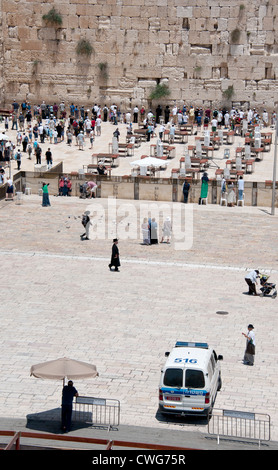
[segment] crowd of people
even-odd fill
[[[58,144],[64,141],[70,146],[74,143],[80,150],[84,150],[86,140],[90,142],[90,149],[92,149],[96,137],[101,136],[103,122],[109,122],[116,126],[120,123],[125,123],[128,137],[133,135],[133,124],[139,124],[147,130],[147,140],[149,141],[153,135],[159,136],[161,141],[167,125],[169,129],[169,139],[174,138],[175,128],[184,124],[193,124],[204,129],[210,125],[213,132],[222,127],[231,129],[245,118],[250,125],[258,123],[264,126],[276,126],[276,114],[274,110],[270,116],[266,109],[260,112],[254,108],[245,111],[234,107],[214,109],[184,104],[180,106],[174,105],[158,106],[153,110],[137,105],[124,113],[114,102],[111,106],[95,104],[89,108],[72,103],[67,106],[63,100],[60,104],[48,104],[44,101],[39,105],[32,105],[24,100],[20,105],[15,99],[12,104],[11,116],[4,119],[6,132],[10,129],[17,131],[14,141],[7,136],[0,141],[0,168],[2,165],[1,182],[5,179],[3,165],[11,160],[16,161],[17,169],[21,170],[23,154],[30,160],[34,155],[34,160],[37,165],[46,164],[49,170],[53,164],[53,155],[50,146],[43,151],[43,144]],[[71,195],[71,183],[69,177],[59,182],[59,195]],[[202,178],[202,187],[200,199],[205,199],[207,194],[207,176],[205,173]],[[228,191],[228,205],[235,205],[235,188],[229,186]],[[187,203],[190,189],[190,184],[186,181],[183,187],[184,202]],[[238,184],[239,199],[241,199],[244,187],[244,182],[240,180]],[[100,164],[97,169],[99,175],[107,174],[105,166]],[[112,134],[119,139],[119,127]],[[223,179],[222,184],[222,192],[228,189]]]
[[[261,112],[255,108],[246,110],[239,108],[232,107],[228,109],[224,107],[217,109],[212,109],[208,107],[199,107],[184,104],[180,107],[175,104],[171,107],[158,105],[154,111],[136,105],[131,109],[124,112],[114,102],[110,107],[97,104],[91,107],[79,106],[72,103],[67,107],[64,101],[59,104],[49,105],[44,102],[40,105],[32,105],[25,101],[19,105],[15,100],[12,105],[12,129],[18,130],[20,141],[25,141],[39,138],[42,143],[47,136],[51,143],[57,143],[64,140],[66,135],[68,144],[71,145],[74,136],[78,142],[78,136],[81,132],[85,136],[92,138],[96,135],[100,137],[102,122],[110,122],[116,126],[119,122],[128,124],[140,123],[147,127],[151,122],[155,127],[163,121],[165,125],[170,121],[174,124],[185,124],[190,123],[206,127],[210,124],[215,128],[220,126],[233,129],[234,125],[246,119],[249,124],[260,123],[264,126],[276,125],[276,111],[271,114],[265,109]],[[5,118],[6,130],[9,125],[9,119]],[[36,121],[32,128],[32,120]]]

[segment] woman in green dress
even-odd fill
[[[43,183],[42,186],[42,206],[45,207],[52,205],[50,203],[48,189],[49,184]]]
[[[208,181],[209,181],[207,173],[205,172],[202,177],[202,184],[201,189],[200,200],[207,198],[208,192]]]

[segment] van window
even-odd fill
[[[186,370],[185,383],[185,387],[196,388],[204,388],[205,384],[204,376],[203,372],[199,370],[188,369]]]
[[[166,370],[164,377],[164,384],[165,386],[176,387],[182,387],[183,377],[183,371],[184,370],[175,368],[171,369],[170,368]]]

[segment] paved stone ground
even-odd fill
[[[175,243],[142,246],[140,230],[140,201],[130,201],[134,211],[130,219],[123,219],[121,209],[126,201],[117,201],[116,217],[118,232],[122,230],[119,245],[122,265],[119,273],[109,272],[108,267],[112,241],[116,228],[113,216],[108,219],[109,201],[100,199],[91,202],[104,210],[104,223],[107,228],[107,238],[81,241],[79,236],[82,231],[80,217],[89,202],[76,198],[51,197],[51,207],[43,209],[39,195],[25,196],[22,205],[0,201],[0,229],[2,234],[0,252],[2,272],[1,307],[1,352],[0,416],[6,419],[56,414],[59,407],[62,383],[30,377],[30,368],[33,364],[65,356],[97,364],[99,378],[74,382],[81,395],[119,399],[121,404],[121,425],[173,430],[180,429],[205,433],[207,428],[203,421],[176,423],[164,419],[157,413],[160,370],[165,361],[164,352],[172,348],[176,340],[206,341],[214,347],[218,354],[223,354],[222,375],[223,387],[217,398],[215,407],[269,414],[271,418],[271,440],[278,441],[277,375],[278,370],[276,353],[277,321],[277,299],[246,296],[244,277],[246,269],[258,268],[271,274],[271,280],[277,283],[278,269],[277,236],[278,216],[271,216],[268,210],[253,207],[235,208],[193,205],[193,244],[189,250],[178,250]],[[257,349],[254,368],[241,364],[246,340],[241,334],[250,322],[255,326]],[[136,238],[125,239],[124,234],[134,223],[138,229]],[[93,221],[100,224],[101,218],[99,211]],[[227,315],[216,314],[219,310],[228,311]],[[182,204],[175,203],[175,207],[184,208]]]

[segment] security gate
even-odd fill
[[[74,421],[83,422],[89,423],[93,425],[106,426],[109,428],[114,426],[118,426],[120,421],[120,402],[117,400],[82,396],[78,396],[73,404],[73,413],[72,417]]]
[[[244,439],[256,440],[260,442],[270,440],[270,416],[265,414],[231,410],[213,409],[212,415],[208,425],[208,432],[211,434],[217,435],[219,444],[219,437],[233,437]]]

